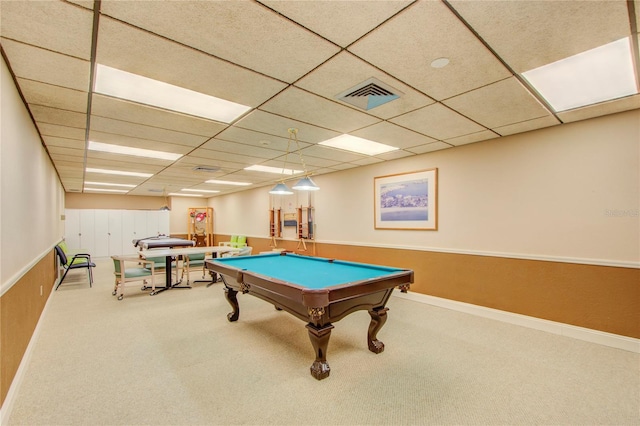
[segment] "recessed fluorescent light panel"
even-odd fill
[[[109,186],[119,187],[130,188],[135,188],[136,186],[137,185],[127,184],[110,183],[106,182],[93,182],[85,181],[85,185]]]
[[[251,107],[239,104],[142,76],[102,65],[97,63],[96,72],[96,79],[94,92],[139,103],[222,122],[229,123],[248,111]]]
[[[242,186],[247,186],[251,185],[251,183],[245,182],[223,181],[225,180],[208,180],[204,182],[206,183],[215,184],[229,185]]]
[[[85,186],[84,191],[105,192],[114,193],[126,193],[130,191],[126,190],[111,189],[103,188],[95,188],[86,187]]]
[[[169,193],[166,195],[170,196],[174,196],[191,197],[201,197],[204,195],[200,194],[194,194],[176,193]]]
[[[327,146],[340,149],[367,155],[376,155],[397,150],[400,149],[399,148],[357,137],[345,134],[319,143],[319,145]]]
[[[181,191],[189,192],[204,193],[218,193],[221,191],[216,190],[212,190],[194,189],[181,189]]]
[[[141,177],[146,178],[154,175],[150,173],[132,172],[104,169],[91,168],[87,168],[84,170],[88,173],[96,173],[113,175],[128,176]]]
[[[635,79],[629,38],[627,37],[526,72],[522,74],[540,94],[547,100],[554,110],[558,112],[632,95],[638,91]]]
[[[304,172],[302,170],[288,169],[284,169],[281,167],[275,167],[260,165],[254,165],[245,168],[244,170],[270,173],[279,174],[292,175],[302,173]]]
[[[118,154],[151,158],[174,161],[183,156],[181,154],[171,153],[169,152],[159,151],[137,148],[125,146],[101,143],[99,142],[89,141],[88,148],[89,150],[105,152]]]

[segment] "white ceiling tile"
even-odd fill
[[[405,148],[428,143],[435,142],[436,140],[389,122],[381,122],[354,132],[350,132],[351,135],[367,139],[399,148]]]
[[[409,148],[407,150],[416,154],[421,154],[452,148],[453,146],[444,142],[435,142],[428,144],[422,145]]]
[[[226,140],[255,146],[259,146],[268,149],[286,152],[288,148],[295,149],[295,144],[292,139],[289,139],[288,131],[286,137],[277,136],[251,130],[244,129],[239,127],[229,127],[217,135],[216,139]],[[298,140],[298,145],[303,148],[309,145],[308,143]],[[289,147],[290,140],[292,141]]]
[[[412,129],[435,139],[442,140],[477,132],[482,131],[484,128],[454,111],[440,104],[434,104],[418,110],[390,120],[398,125]]]
[[[325,129],[302,122],[292,118],[284,117],[273,114],[264,111],[256,110],[250,113],[236,123],[238,127],[259,132],[289,138],[288,128],[297,128],[298,132],[297,136],[299,141],[303,141],[311,143],[318,143],[323,141],[340,135],[340,133],[332,130]]]
[[[65,2],[57,1],[3,1],[0,17],[0,33],[3,37],[42,47],[48,50],[58,52],[86,60],[90,60],[93,19],[93,12]]]
[[[492,54],[458,19],[442,2],[431,1],[415,2],[415,3],[351,46],[348,50],[436,100],[444,99],[508,77],[510,73]],[[446,67],[438,69],[430,67],[431,62],[442,57],[449,58],[450,62]]]
[[[32,105],[39,105],[83,113],[87,111],[88,92],[84,91],[75,90],[26,79],[18,78],[17,80],[21,90],[27,102]]]
[[[85,129],[75,128],[53,124],[43,123],[38,123],[38,128],[42,136],[51,136],[71,139],[75,139],[79,140],[84,141],[86,134]]]
[[[216,167],[220,167],[220,173],[227,173],[236,169],[246,167],[245,163],[240,163],[228,161],[224,161],[218,158],[212,157],[214,158],[205,157],[201,155],[202,149],[196,149],[196,150],[178,160],[175,164],[180,167],[184,166],[192,168],[196,166]],[[209,155],[207,150],[205,154]]]
[[[7,54],[12,69],[17,77],[33,80],[82,91],[89,91],[90,62],[9,40],[2,38],[2,46]]]
[[[629,35],[630,29],[626,1],[508,1],[478,2],[462,0],[451,0],[450,3],[479,34],[516,72],[521,73],[608,43]]]
[[[60,109],[37,105],[30,105],[30,110],[36,122],[41,123],[55,124],[59,125],[84,129],[86,128],[86,114],[78,112],[69,111]]]
[[[395,93],[400,95],[399,98],[366,111],[369,114],[382,118],[390,118],[433,103],[434,101],[428,97],[349,53],[344,51],[323,64],[295,84],[297,86],[332,100],[337,100],[344,105],[353,106],[336,99],[338,95],[373,77],[393,88]]]
[[[75,158],[77,162],[84,162],[84,149],[78,149],[70,148],[55,146],[47,146],[48,151],[53,155],[64,156],[68,160],[72,158]]]
[[[80,149],[84,150],[85,146],[85,140],[69,139],[51,136],[43,136],[43,139],[47,147],[53,146],[64,147],[69,148]]]
[[[479,123],[487,127],[492,128],[552,115],[531,93],[527,91],[515,77],[506,79],[443,101],[444,104]]]
[[[256,2],[194,1],[168,2],[125,2],[109,0],[102,0],[102,12],[145,29],[256,71],[287,82],[292,82],[339,51],[338,47]],[[188,23],[176,26],[176,22]],[[274,40],[274,34],[279,35]]]
[[[445,142],[457,146],[478,142],[498,137],[499,136],[490,130],[483,131],[458,137],[446,139]]]
[[[261,106],[261,110],[288,117],[340,132],[346,133],[372,124],[381,121],[369,115],[327,100],[321,97],[299,89],[291,87]]]
[[[94,5],[94,1],[92,0],[67,0],[68,2],[73,3],[88,9],[93,10]]]
[[[218,160],[221,161],[227,161],[242,165],[243,168],[260,162],[265,160],[258,157],[252,157],[247,155],[224,152],[207,149],[199,148],[193,154],[200,157]]]
[[[91,168],[114,170],[139,172],[144,173],[158,173],[166,167],[166,164],[152,164],[151,162],[131,161],[124,162],[109,158],[101,158],[97,156],[88,155],[86,167]],[[87,173],[87,176],[93,175],[106,176],[112,176],[98,173]]]
[[[503,136],[519,133],[525,132],[537,129],[551,126],[560,124],[559,120],[552,116],[547,116],[539,118],[522,122],[494,128],[492,130],[499,134]]]
[[[392,151],[387,153],[376,155],[376,159],[377,158],[387,161],[393,160],[410,156],[414,155],[413,153],[405,150],[399,149],[401,150]]]
[[[384,161],[383,159],[376,157],[369,157],[354,161],[351,163],[358,165],[358,166],[362,166],[379,163]]]
[[[395,1],[380,1],[376,0],[358,1],[311,1],[307,2],[295,1],[282,1],[260,0],[260,2],[297,22],[324,37],[341,46],[345,47],[373,29],[411,3],[411,0]]]
[[[217,139],[213,139],[204,144],[201,148],[212,150],[243,155],[247,155],[256,158],[267,159],[271,159],[282,154],[282,152],[269,149],[259,146],[254,146],[247,144],[233,142]]]
[[[303,149],[300,153],[304,153],[303,159],[308,169],[315,169],[319,168],[332,167],[344,161],[341,159],[332,159],[316,157],[308,154]],[[288,168],[300,169],[302,168],[301,163],[297,154],[293,155],[289,154]],[[280,157],[281,164],[282,164],[282,157]]]
[[[343,162],[353,162],[367,157],[367,156],[360,154],[346,151],[329,147],[318,145],[314,145],[301,150],[303,156],[309,156],[321,158]]]
[[[134,122],[138,124],[202,136],[212,137],[227,127],[228,125],[183,114],[173,112],[105,96],[94,94],[92,97],[92,114],[96,116],[124,121]]]
[[[97,52],[97,62],[102,64],[230,101],[253,107],[257,106],[285,88],[286,84],[211,56],[199,51],[120,23],[105,17],[100,24],[99,42]]]
[[[102,117],[93,115],[91,118],[91,133],[109,133],[115,135],[127,136],[129,137],[163,142],[190,147],[196,147],[205,142],[208,138],[203,136],[180,132],[130,122]]]

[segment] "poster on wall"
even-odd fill
[[[392,175],[374,177],[374,229],[423,230],[437,230],[437,168],[432,169]]]

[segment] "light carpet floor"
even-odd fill
[[[357,312],[334,324],[327,355],[332,375],[319,382],[308,373],[314,356],[303,322],[250,295],[239,295],[240,321],[230,324],[225,317],[231,309],[224,297],[222,284],[195,284],[191,290],[174,289],[151,297],[137,283],[127,288],[122,302],[112,296],[113,265],[110,259],[97,259],[94,288],[89,288],[84,273],[74,270],[48,303],[33,353],[15,397],[7,425],[468,425],[640,425],[640,358],[638,354],[393,297],[389,303],[388,321],[377,336],[387,345],[384,352],[375,355],[367,350],[366,336],[369,319],[367,312]]]

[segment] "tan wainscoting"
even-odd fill
[[[415,281],[410,290],[419,293],[562,323],[634,338],[640,338],[640,322],[637,317],[640,310],[640,269],[559,262],[463,254],[307,242],[307,252],[297,251],[298,241],[277,241],[278,247],[303,254],[413,269],[415,274]],[[247,239],[254,253],[271,250],[269,238],[252,238]],[[230,235],[216,235],[215,241],[229,241]]]
[[[0,345],[2,352],[0,359],[0,405],[4,402],[12,382],[19,367],[28,345],[57,278],[55,257],[53,249],[35,265],[6,292],[0,299]]]

